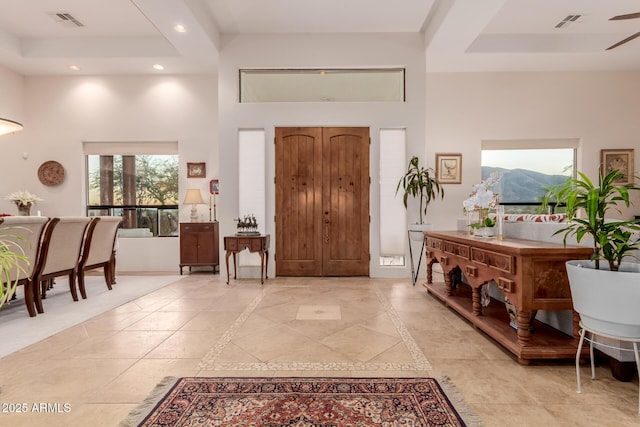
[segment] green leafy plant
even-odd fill
[[[25,272],[24,265],[28,265],[28,259],[25,255],[24,251],[21,246],[16,242],[23,237],[11,233],[12,227],[2,227],[0,230],[0,308],[15,294],[18,283],[18,280],[11,280],[12,273],[17,273],[15,277]],[[2,223],[0,217],[0,224]]]
[[[607,215],[610,210],[620,211],[617,204],[623,203],[626,207],[630,206],[630,191],[640,189],[636,184],[619,185],[615,184],[624,176],[619,170],[612,170],[605,175],[599,174],[597,185],[582,172],[578,172],[578,178],[568,180],[564,183],[549,189],[543,200],[543,204],[547,204],[553,200],[566,204],[566,211],[568,218],[568,225],[553,235],[564,233],[564,244],[569,236],[574,236],[579,243],[586,235],[593,238],[594,252],[591,258],[595,263],[595,268],[600,269],[600,260],[606,260],[611,271],[617,271],[624,257],[629,255],[632,250],[640,249],[640,241],[633,233],[640,230],[640,226],[636,220],[617,220],[607,219]],[[579,215],[583,212],[584,216]]]
[[[479,222],[473,223],[469,225],[471,228],[478,229],[486,227],[494,227],[496,224],[496,220],[491,218],[486,215],[488,215],[488,211],[487,209],[487,213],[483,214],[486,216],[483,218],[481,218]]]
[[[419,199],[419,225],[424,223],[423,213],[426,216],[428,206],[431,201],[439,196],[442,200],[445,194],[441,184],[437,179],[435,175],[435,171],[431,168],[426,168],[419,165],[419,157],[413,156],[410,161],[406,172],[399,181],[396,190],[396,196],[401,188],[403,189],[403,202],[406,209],[408,206],[408,198],[413,197]]]

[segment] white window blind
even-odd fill
[[[266,208],[266,182],[265,171],[266,167],[265,152],[265,132],[261,129],[240,129],[238,135],[238,164],[239,200],[238,213],[241,219],[246,215],[255,216],[258,224],[258,230],[261,234],[265,234]],[[240,257],[241,265],[260,265],[260,259],[256,256]]]
[[[150,154],[155,155],[174,154],[178,154],[178,141],[83,141],[83,150],[85,155],[135,155]]]
[[[380,257],[404,256],[407,239],[406,210],[402,202],[401,194],[396,197],[396,188],[399,180],[405,170],[406,164],[405,154],[406,150],[406,129],[380,129]]]

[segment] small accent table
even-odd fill
[[[270,235],[249,236],[224,236],[224,248],[226,252],[225,258],[227,273],[227,284],[229,284],[230,277],[229,262],[229,256],[233,253],[234,275],[234,279],[236,279],[236,254],[247,248],[251,253],[258,252],[261,258],[261,284],[265,283],[263,277],[268,279],[268,271],[267,273],[269,255]]]

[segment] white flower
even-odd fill
[[[489,208],[494,199],[494,192],[485,188],[479,188],[476,194],[477,204],[480,208]]]
[[[463,207],[465,212],[470,212],[476,210],[495,208],[498,203],[498,194],[494,193],[490,188],[501,180],[503,174],[499,172],[493,172],[487,179],[478,184],[473,185],[470,197],[463,202]]]
[[[31,193],[27,190],[20,190],[12,193],[4,198],[18,204],[34,204],[39,201],[43,201],[43,199]]]
[[[471,198],[469,199],[468,199],[463,202],[463,206],[466,212],[467,211],[473,211],[475,208],[476,203],[474,199],[475,198]]]

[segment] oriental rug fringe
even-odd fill
[[[289,427],[424,426],[480,426],[481,422],[468,411],[456,392],[446,379],[438,380],[431,378],[213,378],[197,377],[175,378],[167,377],[144,403],[122,423],[121,427],[139,426],[144,427],[226,426]]]

